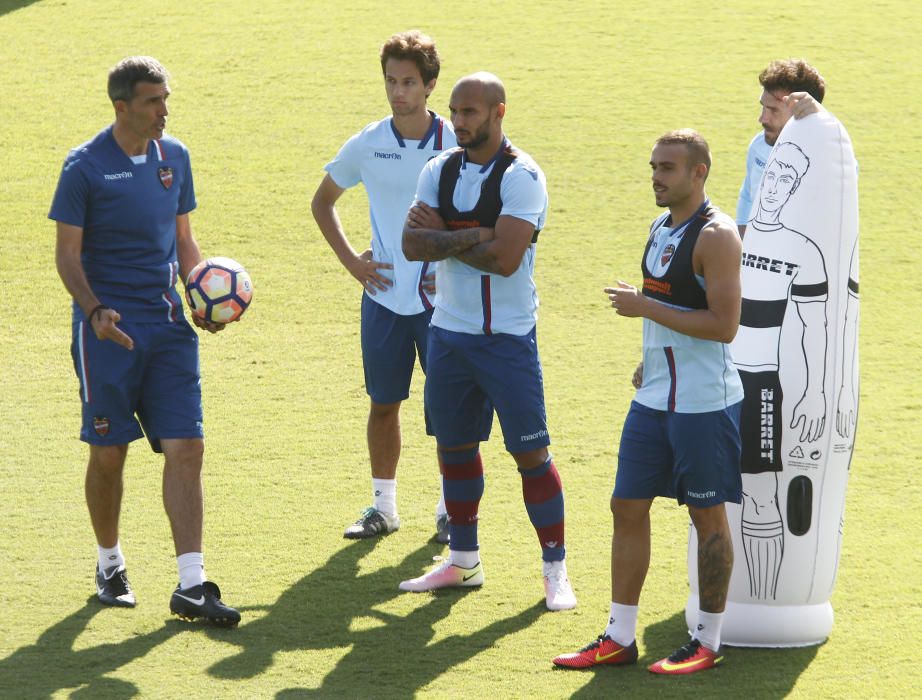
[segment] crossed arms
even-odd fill
[[[437,209],[418,201],[409,211],[402,237],[402,248],[407,260],[435,261],[453,257],[470,266],[483,271],[508,277],[517,270],[526,251],[531,244],[535,228],[530,222],[511,216],[499,216],[494,227],[478,227],[455,230],[448,230]]]

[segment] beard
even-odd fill
[[[487,142],[490,136],[488,124],[484,124],[471,134],[467,143],[463,143],[459,140],[459,145],[461,145],[465,148],[475,149]]]

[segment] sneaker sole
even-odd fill
[[[409,581],[401,582],[398,587],[401,591],[405,592],[422,593],[440,590],[462,588],[480,588],[484,583],[484,578],[482,574],[478,577],[474,577],[469,581],[464,581],[457,583],[426,588],[416,588],[404,587],[404,583],[409,583]]]
[[[343,537],[346,539],[371,539],[377,537],[383,537],[391,534],[397,531],[400,528],[394,528],[396,529],[368,534],[362,533],[352,533],[344,532]]]
[[[210,618],[203,616],[190,616],[179,612],[171,611],[172,615],[184,622],[188,623],[192,623],[198,620],[202,620],[203,621],[219,627],[236,627],[239,623],[239,621],[232,621],[225,618]]]
[[[97,593],[97,600],[103,605],[110,607],[115,607],[132,608],[136,607],[137,603],[133,602],[122,601],[117,599],[107,600],[103,598]]]

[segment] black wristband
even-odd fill
[[[100,311],[112,308],[104,304],[99,304],[93,308],[89,315],[87,317],[90,323],[92,324],[94,316]]]

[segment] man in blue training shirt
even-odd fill
[[[81,439],[90,445],[84,492],[98,545],[95,589],[102,604],[134,608],[137,601],[129,583],[118,531],[124,466],[129,443],[146,435],[153,450],[164,455],[163,496],[172,531],[180,581],[170,600],[170,611],[184,619],[202,618],[218,626],[234,626],[241,620],[238,611],[223,604],[218,586],[206,578],[202,555],[203,495],[201,476],[204,446],[197,335],[184,318],[181,299],[174,286],[181,275],[183,280],[202,257],[191,230],[188,214],[196,205],[189,155],[183,143],[165,134],[169,74],[155,58],[136,56],[121,60],[108,75],[108,93],[115,110],[115,122],[69,153],[64,165],[48,218],[57,222],[56,268],[73,300],[72,354],[82,401]],[[223,327],[194,318],[199,327],[215,333]]]
[[[429,337],[426,401],[437,440],[450,533],[450,557],[443,565],[426,574],[400,583],[400,590],[419,592],[446,587],[483,585],[484,577],[479,555],[478,509],[485,485],[479,443],[489,438],[494,408],[502,426],[505,444],[520,472],[526,510],[539,539],[547,607],[551,610],[572,609],[577,602],[566,572],[564,500],[560,478],[550,453],[541,368],[536,336],[538,298],[533,276],[537,238],[547,216],[548,198],[544,174],[532,158],[509,143],[502,129],[507,99],[502,81],[490,73],[477,73],[459,80],[451,93],[450,112],[459,148],[448,151],[430,161],[420,173],[415,205],[409,212],[403,235],[403,250],[411,260],[439,261],[438,289]]]
[[[451,125],[427,108],[427,99],[435,88],[440,69],[440,58],[433,39],[415,30],[393,35],[382,46],[380,58],[385,87],[393,115],[370,124],[349,139],[325,169],[327,173],[312,199],[312,213],[324,237],[345,268],[364,288],[361,305],[361,343],[366,390],[371,400],[367,426],[367,443],[371,467],[373,502],[343,533],[349,539],[369,538],[388,534],[399,529],[396,473],[401,450],[400,407],[408,397],[417,354],[422,370],[426,371],[426,345],[433,304],[435,264],[407,260],[401,249],[401,236],[406,214],[413,202],[419,172],[429,159],[456,145]],[[334,206],[344,191],[362,182],[370,202],[371,248],[357,254],[347,237]],[[441,496],[436,507],[436,540],[442,543],[448,542],[447,516]]]

